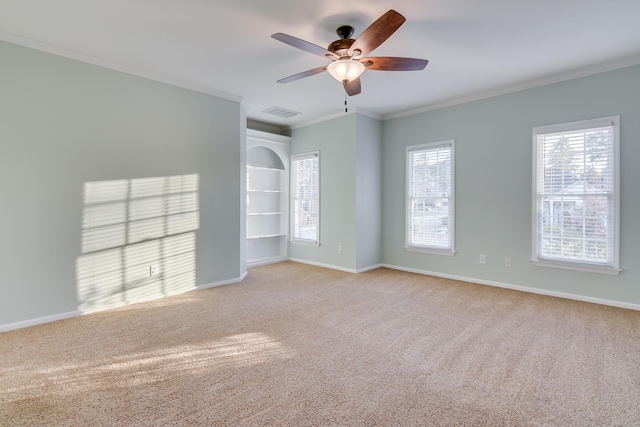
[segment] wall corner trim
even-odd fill
[[[356,270],[338,266],[310,261],[301,259],[292,258],[288,259],[293,262],[315,266],[320,267],[351,273],[356,273]]]
[[[191,290],[189,291],[195,291],[207,289],[231,284],[238,283],[245,279],[247,277],[248,273],[246,270],[240,277],[223,281],[206,284],[198,286]]]
[[[366,267],[358,269],[356,269],[355,273],[361,273],[377,269],[383,267],[383,265],[381,264],[375,264],[377,265],[373,265]]]
[[[291,258],[290,257],[289,261],[305,264],[326,268],[345,272],[350,273],[356,274],[372,270],[383,267],[382,263],[358,269],[351,269],[343,267],[328,264],[320,263],[306,260]]]
[[[251,262],[247,262],[247,267],[250,268],[262,266],[277,263],[288,261],[290,259],[287,257],[280,257],[278,258],[269,259]]]

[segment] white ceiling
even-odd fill
[[[313,0],[0,0],[0,39],[175,84],[243,102],[250,119],[284,127],[301,125],[344,114],[344,92],[340,83],[324,73],[286,84],[275,83],[278,79],[327,64],[328,60],[294,48],[270,38],[271,33],[282,32],[324,47],[337,38],[335,28],[346,23],[355,27],[355,37],[387,10],[395,9],[406,17],[407,22],[370,56],[402,56],[429,59],[429,64],[424,71],[399,72],[367,71],[362,77],[362,94],[349,98],[349,107],[376,117],[387,118],[591,73],[640,63],[640,0]],[[303,113],[288,120],[261,112],[275,105]]]

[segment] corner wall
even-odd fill
[[[292,130],[291,155],[316,151],[320,151],[320,243],[319,247],[293,243],[289,243],[289,255],[291,259],[321,265],[329,266],[350,271],[356,268],[356,221],[355,188],[356,174],[354,166],[356,159],[355,137],[356,133],[356,115],[350,114],[343,117]],[[339,254],[337,249],[340,244],[343,248],[343,253]]]
[[[380,121],[363,115],[357,115],[356,134],[356,208],[357,215],[356,226],[357,243],[356,264],[356,271],[366,270],[379,265],[382,259],[382,218],[382,126]]]
[[[292,130],[291,155],[320,150],[321,207],[320,224],[320,247],[297,244],[289,244],[290,259],[355,272],[378,266],[381,261],[381,125],[378,120],[357,113]],[[338,253],[338,246],[342,246],[343,254]]]

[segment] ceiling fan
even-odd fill
[[[406,20],[402,15],[393,10],[389,10],[374,22],[356,39],[350,38],[354,31],[353,27],[347,25],[339,27],[336,32],[340,38],[329,45],[327,49],[292,36],[281,33],[274,33],[271,37],[282,42],[310,53],[330,59],[332,62],[327,65],[303,72],[278,80],[278,83],[287,83],[327,71],[337,80],[343,83],[346,93],[351,96],[361,93],[360,75],[366,70],[397,71],[408,71],[423,70],[426,66],[429,60],[398,57],[367,57],[368,54],[378,47],[398,29]]]

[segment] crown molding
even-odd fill
[[[507,94],[579,78],[633,66],[640,65],[640,56],[634,56],[625,58],[620,60],[603,63],[562,73],[554,74],[541,78],[504,86],[490,90],[427,105],[419,108],[382,116],[383,121],[409,116],[458,105]]]
[[[65,48],[0,30],[0,40],[25,47],[67,58],[113,70],[178,87],[232,101],[237,102],[242,104],[243,97],[225,92],[212,88],[187,82],[171,77],[116,62],[77,51]]]
[[[291,137],[283,135],[271,133],[263,131],[252,129],[247,129],[246,133],[248,137],[265,141],[269,142],[273,142],[283,144],[290,144],[291,140]]]
[[[344,113],[343,112],[334,114],[320,118],[307,121],[295,124],[290,126],[290,129],[296,129],[324,122],[352,115],[360,115],[382,121],[383,117],[375,113],[369,111],[362,108],[351,108],[348,112]]]

